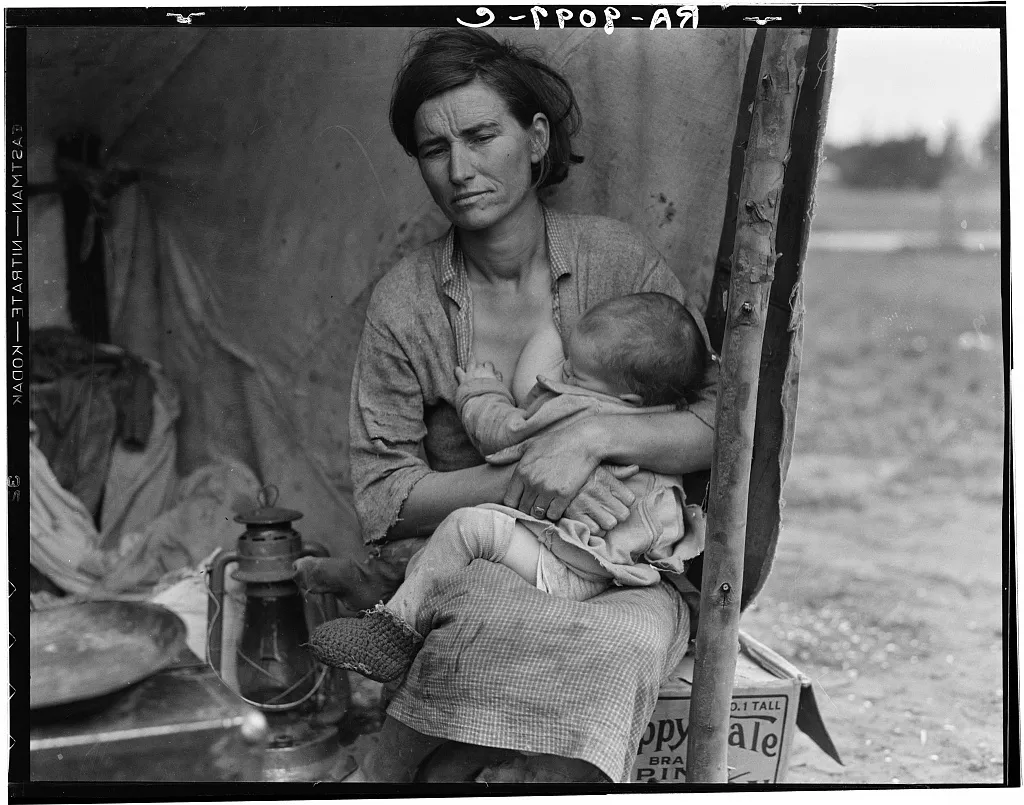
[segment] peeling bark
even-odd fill
[[[776,258],[776,230],[800,84],[810,37],[809,29],[767,29],[739,197],[736,230],[723,343],[715,444],[712,461],[707,538],[704,557],[701,603],[691,704],[687,766],[688,783],[727,782],[727,732],[737,654],[747,509],[763,337]]]

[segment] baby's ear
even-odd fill
[[[626,393],[624,394],[618,395],[620,399],[629,404],[638,407],[643,407],[643,401],[640,395],[633,393]]]

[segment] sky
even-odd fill
[[[965,143],[976,143],[992,120],[1000,113],[1000,47],[998,30],[990,29],[840,29],[838,33],[832,91],[825,140],[839,146],[862,140],[923,133],[937,146],[944,141],[948,125],[955,124]]]

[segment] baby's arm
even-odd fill
[[[457,367],[455,371],[459,384],[456,396],[456,406],[462,422],[473,444],[483,456],[517,443],[522,439],[521,432],[527,413],[516,407],[513,397],[501,381],[501,375],[489,362],[479,363],[471,361],[466,370]]]

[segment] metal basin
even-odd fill
[[[186,627],[178,616],[166,608],[151,603],[120,601],[92,601],[34,611],[30,616],[30,705],[32,709],[46,708],[95,698],[123,689],[163,669],[173,662],[185,645]]]

